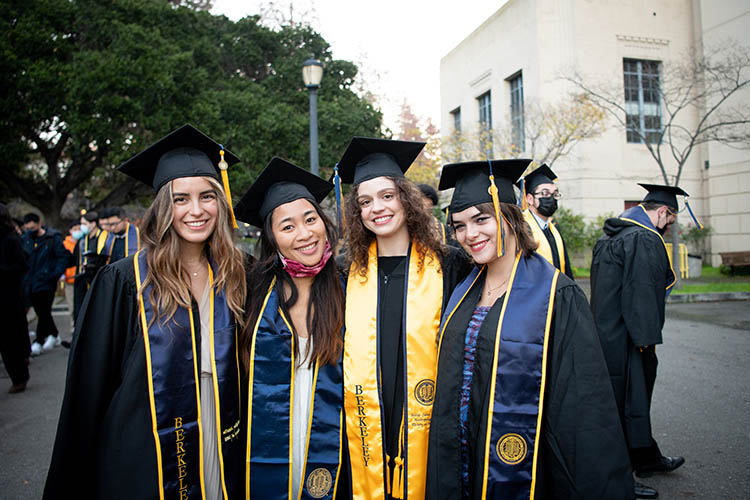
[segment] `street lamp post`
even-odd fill
[[[309,91],[310,113],[310,169],[313,174],[319,175],[318,142],[317,111],[317,90],[320,85],[323,73],[323,64],[318,60],[311,58],[303,63],[302,68],[303,82]]]

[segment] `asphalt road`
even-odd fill
[[[750,301],[701,304],[673,304],[668,306],[663,346],[657,348],[660,364],[652,411],[654,434],[664,454],[686,456],[686,465],[671,474],[654,476],[640,481],[659,489],[661,499],[706,499],[737,500],[750,498]],[[10,382],[3,368],[0,372],[0,499],[40,499],[49,463],[63,391],[68,351],[60,347],[31,361],[31,381],[25,392],[13,395],[7,393]],[[64,315],[55,316],[64,340],[70,337],[68,318]]]

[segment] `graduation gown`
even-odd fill
[[[626,211],[620,218],[607,219],[603,228],[604,234],[594,247],[591,269],[591,306],[629,448],[643,448],[655,446],[651,433],[650,402],[654,384],[657,360],[653,347],[642,352],[640,348],[662,343],[662,332],[665,316],[665,299],[675,280],[662,238],[654,229],[641,206]]]
[[[558,269],[559,269],[570,278],[574,279],[573,269],[570,263],[569,256],[564,239],[554,219],[550,217],[547,227],[543,230],[530,209],[526,209],[523,213],[525,218],[531,229],[535,240],[539,245],[537,252],[542,255],[545,259]]]
[[[149,368],[159,371],[157,346],[152,344],[149,357],[145,348],[133,256],[101,269],[94,280],[82,307],[69,359],[66,386],[51,463],[43,495],[44,499],[70,498],[87,499],[99,498],[120,499],[159,499],[159,464],[179,463],[174,456],[175,443],[168,444],[160,429],[163,451],[157,458],[149,388]],[[236,397],[221,398],[222,417],[226,408],[232,408],[238,419],[236,423],[222,420],[223,456],[229,498],[239,498],[242,489],[243,443],[239,420],[239,388],[235,386],[232,392]],[[192,315],[196,341],[197,373],[200,373],[200,317],[197,303],[193,300]],[[234,335],[234,328],[218,330],[218,325],[213,336]],[[226,381],[220,374],[218,385],[220,395],[225,395]],[[185,434],[196,431],[184,419]],[[182,395],[176,405],[193,400]],[[197,498],[192,485],[188,498]],[[188,481],[194,485],[198,479],[188,475]],[[171,477],[164,475],[165,489]],[[194,459],[187,467],[196,467]],[[238,364],[234,369],[235,377],[239,370]],[[194,372],[191,358],[189,371]],[[216,353],[221,349],[217,340]],[[164,498],[177,498],[167,494]],[[154,386],[159,382],[155,375]]]
[[[560,275],[555,290],[548,345],[546,375],[535,487],[534,498],[599,499],[627,499],[633,497],[633,482],[626,449],[604,363],[585,296],[577,285],[564,275]],[[470,319],[479,300],[485,277],[482,272],[444,328],[439,356],[436,392],[430,434],[426,499],[460,499],[462,495],[460,408],[465,333]],[[471,499],[482,499],[485,444],[493,367],[495,338],[505,295],[490,309],[478,333],[467,423],[468,427],[469,486]]]

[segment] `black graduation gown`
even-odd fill
[[[557,284],[548,348],[546,386],[544,400],[535,499],[550,498],[612,500],[633,498],[633,481],[626,448],[604,362],[586,298],[578,286],[561,273]],[[430,435],[427,478],[427,499],[461,499],[460,406],[465,332],[482,290],[484,279],[483,274],[455,313],[442,338]],[[469,474],[471,498],[481,498],[487,417],[489,407],[495,335],[504,297],[494,304],[483,322],[478,335],[468,418]]]
[[[149,399],[146,359],[142,330],[139,320],[139,308],[132,256],[100,269],[84,301],[70,353],[65,391],[51,463],[44,492],[43,499],[84,499],[101,498],[131,500],[159,499],[157,463]],[[200,341],[200,317],[197,303],[193,300],[193,313],[196,338]]]
[[[4,323],[0,337],[0,352],[4,364],[13,384],[22,384],[30,378],[27,363],[30,353],[30,346],[22,284],[24,276],[28,269],[27,256],[24,251],[22,241],[13,228],[8,227],[0,230],[0,317]]]
[[[656,447],[651,435],[650,404],[655,378],[657,360],[653,347],[641,352],[640,347],[662,344],[662,331],[665,315],[666,288],[671,280],[671,270],[662,240],[653,232],[618,218],[605,221],[604,234],[594,247],[591,269],[591,306],[625,432],[629,448]]]

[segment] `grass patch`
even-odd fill
[[[590,278],[590,268],[588,267],[577,267],[573,266],[573,272],[575,277],[578,278]]]
[[[674,291],[674,294],[688,294],[711,293],[747,292],[750,292],[750,282],[716,281],[718,282],[704,283],[698,283],[692,284],[683,282],[682,286]]]

